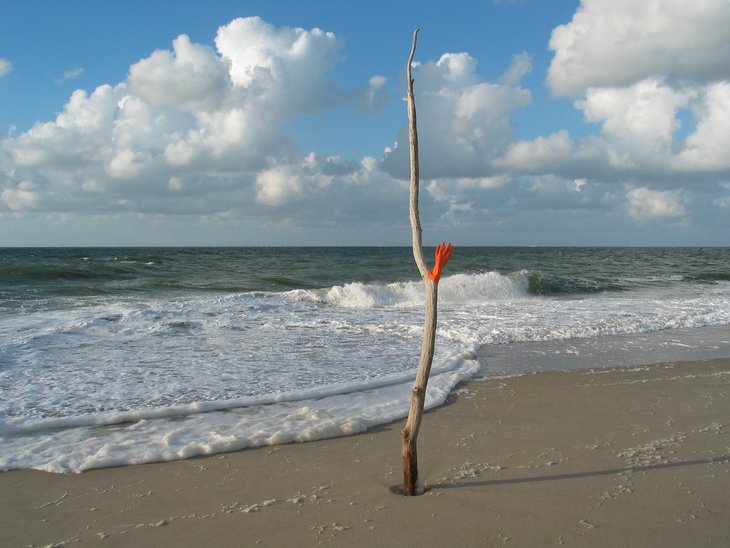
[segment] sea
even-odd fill
[[[261,446],[349,435],[405,417],[420,353],[424,320],[423,288],[409,247],[307,247],[207,248],[0,248],[0,470],[29,468],[65,473],[112,466],[187,458]],[[440,281],[436,346],[427,395],[427,409],[441,405],[460,382],[472,379],[530,374],[548,370],[593,369],[730,356],[730,248],[632,248],[456,247]]]

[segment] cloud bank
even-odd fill
[[[318,159],[300,152],[297,145],[282,129],[283,125],[302,116],[345,105],[369,111],[381,104],[385,79],[375,74],[365,86],[353,91],[343,90],[326,77],[341,56],[341,41],[333,34],[317,29],[277,28],[256,17],[235,20],[217,30],[216,49],[192,42],[185,34],[174,39],[171,50],[159,50],[131,66],[125,82],[97,87],[91,94],[77,89],[54,121],[38,123],[18,137],[2,141],[4,204],[9,210],[78,211],[101,214],[122,211],[173,213],[208,213],[240,209],[256,215],[254,204],[280,208],[329,186],[332,178],[325,172],[340,161],[332,158]],[[369,178],[362,166],[357,184]],[[350,185],[347,172],[337,182]]]
[[[688,3],[671,0],[583,0],[571,21],[554,29],[548,46],[554,53],[544,79],[554,98],[568,98],[595,132],[577,139],[565,127],[527,141],[516,138],[515,115],[534,105],[534,93],[521,82],[537,69],[529,52],[517,52],[494,82],[479,73],[478,60],[467,52],[448,52],[433,60],[420,60],[414,64],[425,212],[440,233],[480,243],[479,233],[504,234],[523,243],[538,243],[543,225],[556,227],[551,237],[569,239],[590,222],[598,234],[644,226],[668,227],[691,234],[696,227],[715,232],[730,228],[724,219],[730,198],[730,4],[721,0]],[[125,81],[74,92],[54,121],[39,122],[20,135],[0,140],[0,215],[7,220],[28,218],[61,224],[81,216],[160,222],[184,215],[214,221],[222,226],[274,227],[282,232],[301,229],[333,233],[360,244],[368,229],[380,240],[408,222],[401,206],[407,191],[408,157],[405,107],[399,129],[381,157],[348,158],[304,149],[287,128],[294,121],[338,109],[377,113],[388,103],[388,79],[381,75],[364,75],[361,85],[346,90],[329,76],[344,57],[342,38],[320,29],[276,27],[257,17],[236,19],[218,29],[213,46],[195,43],[185,34],[131,66]],[[10,71],[10,63],[0,59],[0,76]]]
[[[608,190],[606,196],[615,195],[625,212],[635,220],[683,220],[686,228],[703,216],[722,214],[705,196],[720,195],[713,203],[725,203],[730,166],[730,4],[721,0],[710,0],[690,4],[673,0],[653,0],[638,3],[625,0],[583,0],[571,21],[554,29],[549,44],[554,56],[547,72],[546,83],[554,95],[572,98],[576,109],[582,112],[584,120],[598,128],[597,136],[574,140],[566,130],[532,140],[513,143],[505,155],[494,164],[513,172],[531,173],[537,176],[547,173],[563,178],[582,177],[589,183],[612,184],[623,191]],[[696,195],[693,212],[689,207],[692,195]]]

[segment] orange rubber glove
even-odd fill
[[[428,274],[429,279],[438,283],[444,267],[448,262],[452,255],[452,245],[450,242],[448,245],[443,242],[437,246],[435,253],[435,266]]]

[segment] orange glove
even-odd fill
[[[452,255],[452,245],[450,242],[448,245],[443,242],[437,246],[435,253],[435,266],[428,274],[429,279],[438,283],[443,269],[448,262]]]

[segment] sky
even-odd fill
[[[730,245],[730,3],[726,0],[567,0],[361,1],[137,0],[0,0],[0,246],[333,245],[411,245],[408,212],[409,161],[405,70],[415,28],[420,29],[413,69],[420,147],[420,207],[424,244],[557,246]]]

